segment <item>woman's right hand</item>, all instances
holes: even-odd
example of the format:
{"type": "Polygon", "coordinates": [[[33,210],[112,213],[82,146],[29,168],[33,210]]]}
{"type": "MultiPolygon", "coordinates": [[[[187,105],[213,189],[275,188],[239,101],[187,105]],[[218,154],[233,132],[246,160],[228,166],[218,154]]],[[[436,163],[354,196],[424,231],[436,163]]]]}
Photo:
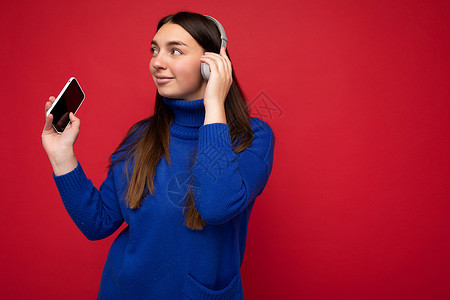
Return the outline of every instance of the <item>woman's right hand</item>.
{"type": "MultiPolygon", "coordinates": [[[[46,120],[41,136],[44,149],[46,152],[52,165],[55,175],[59,176],[69,172],[75,168],[78,163],[74,154],[73,147],[79,133],[80,121],[72,112],[69,116],[70,120],[70,123],[61,134],[57,133],[52,125],[53,115],[49,114],[46,120]]],[[[55,100],[55,97],[51,96],[45,105],[45,115],[50,108],[55,100]]]]}

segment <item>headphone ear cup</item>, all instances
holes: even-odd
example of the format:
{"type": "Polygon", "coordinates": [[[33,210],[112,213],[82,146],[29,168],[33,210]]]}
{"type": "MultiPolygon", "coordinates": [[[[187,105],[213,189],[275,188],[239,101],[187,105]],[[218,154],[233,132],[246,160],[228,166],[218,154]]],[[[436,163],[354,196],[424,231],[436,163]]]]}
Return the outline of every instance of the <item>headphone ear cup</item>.
{"type": "Polygon", "coordinates": [[[208,64],[202,62],[201,65],[201,73],[203,77],[205,80],[209,80],[210,74],[210,68],[208,64]]]}

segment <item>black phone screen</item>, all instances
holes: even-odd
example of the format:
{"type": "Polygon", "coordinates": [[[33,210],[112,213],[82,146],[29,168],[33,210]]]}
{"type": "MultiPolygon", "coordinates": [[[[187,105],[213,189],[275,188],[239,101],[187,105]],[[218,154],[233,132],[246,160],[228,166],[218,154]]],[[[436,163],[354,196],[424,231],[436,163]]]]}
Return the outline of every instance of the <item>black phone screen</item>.
{"type": "Polygon", "coordinates": [[[70,121],[69,116],[69,112],[75,113],[81,104],[84,99],[84,94],[81,88],[76,79],[72,79],[69,85],[63,94],[53,108],[51,112],[53,116],[53,125],[58,132],[63,132],[63,131],[70,121]]]}

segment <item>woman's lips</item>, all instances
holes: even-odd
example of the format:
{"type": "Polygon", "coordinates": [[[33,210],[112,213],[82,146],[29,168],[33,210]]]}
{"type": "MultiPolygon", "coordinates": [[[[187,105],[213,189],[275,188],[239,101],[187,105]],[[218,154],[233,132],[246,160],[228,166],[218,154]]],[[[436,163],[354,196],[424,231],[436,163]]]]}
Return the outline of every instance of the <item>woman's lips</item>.
{"type": "Polygon", "coordinates": [[[157,84],[164,84],[170,82],[170,80],[174,79],[173,78],[167,77],[156,77],[156,80],[157,84]]]}

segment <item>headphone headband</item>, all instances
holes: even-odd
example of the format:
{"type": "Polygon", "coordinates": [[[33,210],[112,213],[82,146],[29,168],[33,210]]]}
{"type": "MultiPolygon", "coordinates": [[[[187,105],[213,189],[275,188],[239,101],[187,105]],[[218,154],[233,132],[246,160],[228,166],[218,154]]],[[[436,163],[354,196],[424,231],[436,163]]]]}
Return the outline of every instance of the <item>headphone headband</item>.
{"type": "Polygon", "coordinates": [[[212,17],[210,16],[204,15],[202,16],[206,17],[214,22],[218,28],[221,36],[221,47],[226,47],[228,40],[225,31],[223,27],[220,23],[219,21],[212,17]]]}

